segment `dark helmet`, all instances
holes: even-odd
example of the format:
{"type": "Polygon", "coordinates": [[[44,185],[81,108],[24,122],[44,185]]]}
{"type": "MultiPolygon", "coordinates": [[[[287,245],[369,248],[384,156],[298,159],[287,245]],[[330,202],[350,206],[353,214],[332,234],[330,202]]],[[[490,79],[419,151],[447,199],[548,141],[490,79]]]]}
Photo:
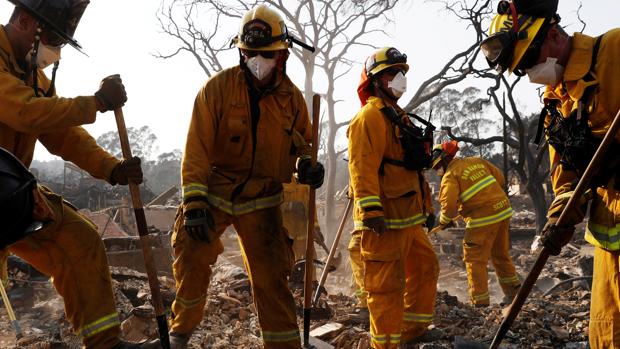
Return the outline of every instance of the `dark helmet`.
{"type": "Polygon", "coordinates": [[[33,190],[36,186],[36,179],[16,157],[5,149],[0,148],[0,221],[3,223],[0,231],[0,248],[3,248],[19,240],[33,232],[32,225],[34,224],[32,217],[34,205],[33,190]]]}
{"type": "Polygon", "coordinates": [[[64,43],[68,43],[79,51],[82,47],[73,37],[79,22],[84,12],[90,1],[88,0],[8,0],[17,6],[25,10],[39,21],[43,29],[56,36],[52,38],[52,46],[58,46],[64,43]]]}

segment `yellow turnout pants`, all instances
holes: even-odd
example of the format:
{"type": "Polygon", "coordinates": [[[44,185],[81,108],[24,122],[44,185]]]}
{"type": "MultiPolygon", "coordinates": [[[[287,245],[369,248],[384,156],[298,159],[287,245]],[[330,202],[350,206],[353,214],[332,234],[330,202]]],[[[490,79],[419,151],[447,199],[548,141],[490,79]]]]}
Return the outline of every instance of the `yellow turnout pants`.
{"type": "Polygon", "coordinates": [[[520,286],[520,281],[517,274],[511,257],[509,253],[510,246],[509,231],[509,226],[510,218],[500,222],[476,228],[467,228],[465,234],[463,242],[464,260],[468,276],[469,290],[471,300],[474,305],[490,305],[490,298],[488,290],[488,263],[490,258],[494,267],[501,287],[504,294],[512,299],[515,296],[520,286]]]}
{"type": "Polygon", "coordinates": [[[381,236],[372,231],[364,230],[361,234],[361,254],[364,265],[363,287],[368,294],[368,307],[370,314],[370,326],[373,349],[387,349],[398,348],[400,340],[406,341],[421,335],[426,331],[433,318],[439,268],[438,261],[430,242],[420,225],[415,226],[396,230],[388,230],[381,236]]]}
{"type": "Polygon", "coordinates": [[[50,276],[54,286],[64,300],[67,319],[82,338],[85,348],[108,349],[119,343],[120,323],[116,310],[110,275],[104,246],[94,224],[81,215],[58,196],[46,190],[42,190],[45,200],[55,216],[55,220],[45,225],[43,229],[17,242],[9,247],[10,252],[21,258],[43,273],[50,276]]]}
{"type": "Polygon", "coordinates": [[[211,211],[215,219],[217,240],[208,243],[194,240],[187,235],[183,226],[183,216],[179,209],[172,240],[175,257],[173,268],[177,291],[176,298],[172,306],[173,314],[171,330],[183,334],[191,333],[202,320],[210,278],[212,271],[211,267],[224,249],[220,236],[231,223],[237,231],[245,266],[251,282],[255,305],[257,310],[265,348],[270,349],[299,349],[301,345],[299,331],[296,320],[294,300],[288,286],[288,280],[294,258],[290,241],[283,226],[280,208],[276,207],[263,209],[239,216],[231,216],[216,208],[211,211]]]}
{"type": "Polygon", "coordinates": [[[589,341],[591,349],[620,349],[620,251],[608,251],[596,246],[594,258],[594,267],[593,284],[591,296],[590,320],[589,329],[589,341]]]}

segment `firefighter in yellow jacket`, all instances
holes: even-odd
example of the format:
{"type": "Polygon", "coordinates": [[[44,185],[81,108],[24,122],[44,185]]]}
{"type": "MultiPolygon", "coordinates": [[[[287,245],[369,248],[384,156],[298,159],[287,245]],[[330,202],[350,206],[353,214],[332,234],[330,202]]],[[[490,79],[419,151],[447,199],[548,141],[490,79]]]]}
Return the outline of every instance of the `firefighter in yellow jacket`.
{"type": "Polygon", "coordinates": [[[421,341],[435,339],[441,334],[439,330],[428,331],[428,327],[432,322],[439,268],[438,261],[428,238],[422,229],[427,217],[423,211],[425,181],[421,171],[426,164],[414,163],[424,155],[424,143],[410,142],[413,125],[396,103],[407,87],[405,75],[409,67],[406,63],[406,56],[394,48],[387,47],[378,50],[367,59],[358,91],[363,107],[351,121],[347,134],[349,141],[349,168],[351,179],[351,188],[355,204],[354,221],[356,231],[361,231],[361,235],[360,250],[363,263],[363,289],[368,295],[367,301],[370,314],[370,325],[372,345],[374,349],[398,348],[400,342],[406,345],[421,341]],[[411,144],[408,154],[401,143],[411,144]],[[414,153],[422,148],[422,154],[414,153]]]}
{"type": "MultiPolygon", "coordinates": [[[[481,48],[491,66],[501,71],[507,70],[527,74],[531,82],[548,86],[544,96],[543,117],[539,122],[544,129],[550,149],[552,185],[556,196],[548,211],[548,222],[542,233],[542,242],[552,254],[559,254],[562,247],[569,242],[574,232],[574,225],[583,220],[587,205],[570,212],[570,222],[562,227],[555,224],[600,141],[605,134],[620,106],[620,29],[613,29],[595,38],[578,32],[571,36],[560,27],[556,0],[536,2],[501,2],[490,29],[490,37],[483,43],[481,48]],[[514,26],[511,18],[518,18],[519,26],[514,26]],[[502,38],[513,38],[507,41],[502,38]]],[[[585,239],[595,247],[593,282],[590,313],[589,340],[591,348],[620,348],[620,284],[617,277],[620,271],[620,168],[618,155],[620,138],[619,132],[615,137],[615,142],[590,186],[593,190],[585,239]]]]}
{"type": "Polygon", "coordinates": [[[208,80],[198,94],[190,124],[182,166],[183,201],[175,224],[172,242],[176,259],[173,265],[177,288],[176,298],[172,307],[174,315],[171,326],[171,340],[173,348],[185,348],[192,331],[202,320],[212,266],[224,249],[220,237],[226,227],[233,224],[238,234],[246,268],[249,275],[265,348],[300,348],[300,338],[296,318],[294,301],[287,284],[294,257],[289,239],[283,226],[280,208],[283,198],[282,183],[289,182],[296,168],[298,182],[317,188],[322,184],[324,171],[321,164],[311,165],[306,144],[311,140],[311,127],[303,95],[284,72],[290,44],[285,25],[280,15],[264,5],[259,5],[244,15],[235,41],[240,53],[240,65],[223,70],[208,80]]]}
{"type": "MultiPolygon", "coordinates": [[[[62,46],[67,43],[76,48],[81,48],[73,38],[77,24],[88,3],[86,0],[11,0],[16,6],[8,24],[0,28],[0,146],[16,156],[24,165],[29,166],[33,157],[35,144],[38,140],[49,152],[74,163],[97,178],[106,180],[113,184],[126,184],[130,181],[139,183],[143,180],[139,159],[135,158],[121,162],[98,146],[95,141],[80,125],[94,123],[98,111],[103,112],[121,107],[127,98],[119,76],[105,78],[95,96],[61,98],[56,96],[53,82],[62,46]],[[52,80],[48,80],[42,69],[55,63],[52,80]]],[[[82,337],[86,348],[129,348],[134,346],[119,340],[120,322],[116,311],[107,261],[103,244],[94,225],[78,213],[74,207],[46,188],[40,187],[33,193],[34,207],[45,224],[42,229],[15,242],[8,247],[10,251],[52,278],[54,286],[64,300],[67,319],[82,337]]]]}
{"type": "Polygon", "coordinates": [[[466,221],[466,227],[463,243],[464,261],[467,271],[470,297],[473,304],[478,307],[484,307],[490,305],[487,264],[490,258],[493,264],[502,290],[506,297],[505,302],[510,303],[521,286],[510,253],[509,224],[513,211],[507,196],[503,189],[506,180],[499,169],[486,160],[477,157],[455,158],[458,148],[456,140],[435,147],[433,151],[433,168],[441,178],[439,197],[441,208],[438,227],[433,229],[433,233],[445,228],[460,215],[466,221]]]}

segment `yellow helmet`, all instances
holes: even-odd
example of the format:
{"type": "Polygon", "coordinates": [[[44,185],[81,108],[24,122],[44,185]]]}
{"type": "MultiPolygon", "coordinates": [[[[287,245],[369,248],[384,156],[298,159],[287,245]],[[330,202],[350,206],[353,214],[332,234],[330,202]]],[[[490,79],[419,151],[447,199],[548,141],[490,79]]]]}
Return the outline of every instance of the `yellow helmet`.
{"type": "MultiPolygon", "coordinates": [[[[559,18],[555,13],[552,5],[547,4],[544,9],[536,8],[527,8],[527,5],[517,3],[516,7],[514,2],[503,0],[498,4],[498,14],[493,18],[489,30],[489,37],[481,42],[480,47],[490,66],[501,72],[505,70],[512,72],[518,69],[520,65],[528,68],[535,64],[540,52],[540,47],[548,29],[548,24],[555,23],[559,18]],[[527,13],[519,13],[518,8],[524,9],[527,13]]],[[[557,10],[557,0],[554,6],[557,10]]]]}
{"type": "Polygon", "coordinates": [[[290,47],[288,36],[287,28],[281,15],[276,11],[262,4],[248,11],[242,18],[238,36],[233,41],[238,48],[242,49],[262,51],[273,51],[287,49],[290,47]]]}
{"type": "Polygon", "coordinates": [[[396,66],[402,68],[406,73],[410,67],[406,64],[407,60],[407,56],[393,47],[384,47],[377,50],[370,56],[366,60],[365,65],[365,69],[367,77],[371,77],[388,68],[396,66]]]}

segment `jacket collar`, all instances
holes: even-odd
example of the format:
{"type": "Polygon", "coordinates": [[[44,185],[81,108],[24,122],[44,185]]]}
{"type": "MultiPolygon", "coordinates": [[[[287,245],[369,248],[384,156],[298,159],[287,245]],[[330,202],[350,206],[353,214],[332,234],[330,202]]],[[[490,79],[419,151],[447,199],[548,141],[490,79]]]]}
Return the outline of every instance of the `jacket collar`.
{"type": "Polygon", "coordinates": [[[0,60],[4,61],[4,62],[11,72],[22,75],[25,74],[24,70],[18,64],[10,42],[6,33],[5,27],[0,24],[0,60]]]}

